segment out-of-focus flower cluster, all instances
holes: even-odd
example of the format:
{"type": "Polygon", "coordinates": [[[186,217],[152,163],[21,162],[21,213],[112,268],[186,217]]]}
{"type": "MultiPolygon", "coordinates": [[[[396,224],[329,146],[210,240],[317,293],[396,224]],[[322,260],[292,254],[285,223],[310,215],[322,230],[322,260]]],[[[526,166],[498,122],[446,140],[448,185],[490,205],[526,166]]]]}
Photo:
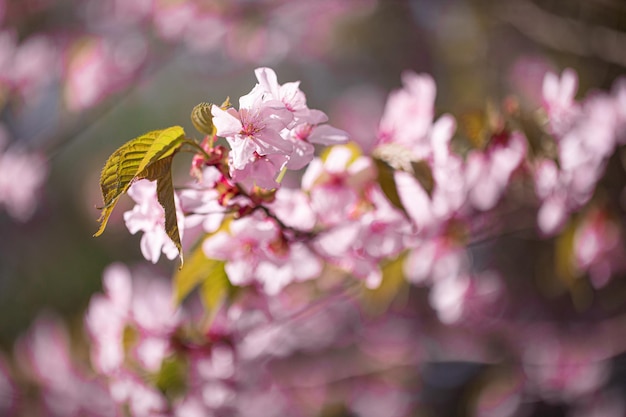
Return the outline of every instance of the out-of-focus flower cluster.
{"type": "MultiPolygon", "coordinates": [[[[608,167],[626,171],[616,154],[625,137],[626,89],[619,81],[610,93],[595,92],[576,100],[577,77],[573,70],[545,74],[541,107],[527,114],[510,96],[500,108],[487,108],[477,132],[463,129],[463,119],[435,112],[436,84],[428,74],[403,73],[403,87],[390,93],[380,120],[375,143],[359,147],[359,138],[327,124],[327,114],[309,107],[297,81],[281,84],[273,70],[263,67],[255,70],[257,84],[232,107],[228,102],[204,108],[206,135],[198,145],[191,169],[193,180],[175,193],[178,226],[193,249],[172,283],[147,270],[114,264],[104,272],[103,293],[93,296],[85,318],[91,367],[74,361],[66,332],[54,321],[40,320],[16,345],[17,370],[0,365],[1,408],[18,416],[22,395],[36,397],[50,415],[212,416],[355,415],[374,417],[436,413],[438,394],[471,385],[463,398],[471,416],[529,416],[543,404],[565,404],[576,415],[623,416],[626,403],[610,390],[613,363],[626,349],[621,337],[625,320],[605,306],[588,305],[580,321],[559,317],[553,305],[530,290],[535,266],[528,258],[542,255],[579,309],[594,292],[612,287],[624,271],[623,202],[612,194],[625,185],[602,182],[608,167]],[[23,381],[39,388],[36,394],[22,394],[23,381]],[[46,343],[53,347],[55,360],[42,352],[46,343]]],[[[140,179],[127,192],[137,205],[123,216],[131,233],[143,232],[140,251],[154,264],[163,252],[171,260],[179,252],[164,231],[165,217],[154,183],[140,179]]]]}
{"type": "Polygon", "coordinates": [[[371,13],[376,4],[375,0],[296,2],[273,0],[257,2],[242,1],[200,0],[171,1],[153,0],[89,0],[66,7],[49,1],[19,2],[0,1],[0,109],[2,113],[0,148],[2,153],[0,195],[0,203],[11,217],[23,222],[31,217],[36,206],[36,193],[47,177],[45,154],[67,139],[77,116],[107,102],[113,96],[130,90],[135,82],[172,59],[172,53],[182,51],[209,60],[234,66],[267,60],[275,63],[294,54],[312,55],[325,53],[331,44],[333,29],[343,20],[371,13]],[[22,190],[17,186],[16,177],[23,177],[22,190]],[[60,12],[63,16],[61,25],[56,17],[60,12]]]}

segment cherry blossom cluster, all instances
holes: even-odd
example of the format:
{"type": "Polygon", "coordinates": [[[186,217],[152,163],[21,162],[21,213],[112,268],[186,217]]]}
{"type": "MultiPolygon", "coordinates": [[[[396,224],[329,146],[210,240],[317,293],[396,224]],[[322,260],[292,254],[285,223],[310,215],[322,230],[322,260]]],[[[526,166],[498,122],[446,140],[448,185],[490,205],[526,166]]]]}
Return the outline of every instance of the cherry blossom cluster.
{"type": "MultiPolygon", "coordinates": [[[[430,76],[408,72],[403,75],[404,87],[390,94],[371,154],[364,154],[354,145],[345,145],[348,134],[325,123],[328,117],[319,110],[309,109],[297,81],[279,85],[276,74],[268,67],[255,70],[257,83],[251,92],[239,99],[239,108],[213,105],[211,110],[218,138],[223,138],[229,147],[218,144],[216,136],[204,138],[204,155],[195,156],[191,170],[198,180],[178,194],[179,228],[197,239],[199,226],[208,236],[201,240],[206,257],[226,261],[226,271],[233,285],[259,284],[269,294],[275,294],[290,283],[316,278],[330,266],[365,281],[368,287],[377,288],[383,279],[382,265],[402,255],[406,280],[433,287],[431,302],[449,322],[460,318],[463,294],[500,291],[497,271],[473,271],[466,246],[482,235],[485,224],[499,226],[496,214],[501,206],[528,198],[528,193],[534,193],[537,222],[526,226],[546,234],[555,233],[569,212],[580,209],[589,200],[606,162],[617,143],[622,122],[623,93],[619,85],[613,94],[596,93],[579,104],[572,99],[576,77],[567,69],[561,81],[553,74],[547,74],[544,86],[544,104],[537,122],[544,131],[543,141],[557,149],[554,156],[540,149],[529,154],[530,143],[522,130],[513,127],[519,108],[499,116],[484,144],[470,147],[464,154],[454,151],[454,143],[464,140],[458,135],[455,118],[448,113],[435,118],[436,85],[430,76]],[[298,187],[285,188],[280,182],[285,170],[302,170],[298,187]],[[607,144],[586,150],[586,143],[597,143],[590,126],[597,126],[607,144]],[[383,184],[380,178],[385,166],[391,170],[393,185],[383,184]],[[330,146],[316,157],[314,144],[330,146]],[[568,159],[576,155],[587,162],[576,165],[568,159]],[[390,188],[398,194],[396,204],[389,199],[390,188]]],[[[623,249],[621,233],[615,231],[599,238],[603,230],[611,230],[611,215],[597,207],[588,220],[579,222],[571,264],[581,273],[590,273],[598,286],[606,283],[612,272],[624,267],[619,259],[623,249]]],[[[163,211],[156,201],[155,185],[142,180],[133,185],[129,193],[139,204],[124,216],[131,232],[145,231],[140,248],[146,258],[156,263],[162,250],[172,260],[177,252],[163,230],[163,211]]]]}
{"type": "MultiPolygon", "coordinates": [[[[452,372],[444,382],[438,380],[437,367],[452,363],[468,363],[491,371],[467,405],[473,415],[521,416],[538,403],[567,404],[580,415],[623,416],[626,403],[610,391],[612,362],[626,347],[614,336],[623,330],[623,318],[607,316],[602,306],[593,306],[576,326],[559,326],[554,305],[563,300],[546,301],[528,289],[535,258],[549,252],[553,273],[580,308],[588,300],[579,296],[581,284],[589,292],[606,290],[626,271],[623,220],[622,184],[604,181],[607,168],[626,171],[616,154],[625,137],[626,91],[619,81],[610,93],[598,91],[576,100],[577,78],[572,70],[545,75],[542,106],[528,113],[512,98],[490,113],[478,138],[462,131],[463,119],[435,111],[436,85],[430,75],[405,72],[402,87],[390,93],[377,128],[375,143],[364,152],[349,134],[328,124],[326,113],[309,107],[298,82],[280,84],[274,71],[263,66],[255,71],[256,85],[232,107],[228,102],[210,107],[212,135],[204,136],[191,165],[191,182],[176,191],[177,220],[184,247],[195,247],[206,259],[222,263],[229,283],[220,301],[209,306],[197,290],[176,304],[172,283],[150,270],[114,264],[103,273],[103,292],[92,297],[85,317],[90,366],[75,360],[65,330],[50,319],[38,321],[16,346],[17,368],[37,390],[37,403],[50,415],[214,416],[298,415],[353,414],[375,417],[430,413],[428,397],[474,378],[452,372]],[[519,249],[520,241],[530,241],[531,249],[519,249]],[[44,346],[55,351],[53,364],[44,346]],[[523,237],[511,244],[510,235],[523,237]]],[[[156,183],[140,179],[127,192],[137,205],[123,215],[130,233],[143,232],[140,251],[151,263],[179,254],[164,230],[164,212],[157,199],[156,183]]],[[[0,410],[10,415],[23,410],[14,371],[0,361],[0,388],[9,394],[0,398],[0,410]]]]}

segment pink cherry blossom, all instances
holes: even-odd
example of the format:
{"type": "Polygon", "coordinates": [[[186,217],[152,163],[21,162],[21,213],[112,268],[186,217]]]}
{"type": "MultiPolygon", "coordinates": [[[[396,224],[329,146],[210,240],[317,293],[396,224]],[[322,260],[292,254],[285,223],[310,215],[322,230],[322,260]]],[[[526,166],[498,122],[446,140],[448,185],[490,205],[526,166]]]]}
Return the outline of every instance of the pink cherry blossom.
{"type": "Polygon", "coordinates": [[[204,231],[208,233],[216,231],[220,226],[225,216],[225,209],[219,202],[219,192],[215,189],[222,176],[218,169],[212,166],[207,166],[202,169],[200,179],[178,193],[181,211],[184,213],[184,223],[186,228],[189,229],[201,224],[204,231]]]}
{"type": "Polygon", "coordinates": [[[544,108],[548,114],[550,121],[550,128],[557,134],[565,130],[580,109],[575,101],[575,96],[578,86],[578,78],[575,71],[569,68],[564,70],[560,78],[556,74],[549,72],[545,74],[543,82],[542,92],[544,108]]]}
{"type": "Polygon", "coordinates": [[[320,125],[312,125],[308,123],[301,123],[293,128],[289,133],[288,138],[292,143],[294,147],[294,151],[291,155],[287,164],[287,168],[296,170],[303,168],[313,159],[315,149],[313,144],[319,144],[328,146],[348,143],[348,134],[341,130],[326,124],[320,125]]]}
{"type": "MultiPolygon", "coordinates": [[[[140,245],[143,256],[154,264],[159,260],[161,253],[164,253],[168,259],[175,259],[178,255],[178,250],[173,242],[168,236],[165,230],[165,211],[158,201],[157,196],[157,185],[155,181],[139,180],[132,184],[127,193],[136,203],[133,209],[124,213],[124,218],[127,227],[132,234],[142,231],[144,232],[141,239],[140,245]]],[[[182,235],[184,229],[182,226],[184,223],[183,216],[179,209],[178,197],[175,197],[177,208],[177,215],[179,230],[182,235]]]]}
{"type": "Polygon", "coordinates": [[[314,159],[309,165],[302,178],[302,188],[310,194],[312,208],[316,213],[320,222],[327,225],[335,225],[350,218],[356,208],[355,206],[358,202],[358,195],[374,178],[375,173],[372,161],[369,157],[355,155],[350,148],[343,146],[333,146],[323,162],[320,158],[314,159]]]}
{"type": "Polygon", "coordinates": [[[502,291],[501,278],[489,270],[480,274],[472,276],[462,274],[458,275],[450,274],[434,281],[429,300],[433,308],[442,322],[450,324],[463,320],[467,321],[473,319],[483,324],[493,315],[490,306],[494,306],[502,291]]]}
{"type": "Polygon", "coordinates": [[[276,73],[270,68],[263,67],[255,69],[255,74],[261,89],[272,99],[282,102],[287,110],[293,114],[293,118],[287,127],[290,129],[299,124],[305,123],[312,124],[317,124],[325,122],[328,120],[327,116],[319,110],[309,109],[306,103],[306,97],[299,87],[300,82],[289,82],[282,85],[279,84],[276,73]]]}
{"type": "Polygon", "coordinates": [[[312,208],[308,195],[301,190],[282,187],[275,193],[275,200],[267,205],[282,223],[297,230],[306,231],[311,231],[314,227],[316,223],[316,216],[312,208]]]}
{"type": "Polygon", "coordinates": [[[257,216],[250,216],[231,222],[230,233],[220,232],[205,239],[203,243],[203,251],[208,258],[226,260],[225,269],[230,281],[236,285],[247,285],[256,282],[260,284],[268,294],[275,294],[292,281],[300,281],[314,278],[321,270],[321,263],[317,258],[305,245],[296,243],[285,245],[274,221],[270,219],[257,216]]]}
{"type": "Polygon", "coordinates": [[[53,315],[39,317],[33,324],[26,335],[22,336],[16,345],[16,352],[21,368],[36,384],[41,386],[43,403],[48,413],[53,416],[75,416],[90,415],[102,417],[116,415],[116,407],[101,381],[87,377],[85,372],[73,361],[74,356],[70,349],[69,335],[61,321],[53,315]]]}
{"type": "Polygon", "coordinates": [[[255,153],[246,165],[241,169],[231,169],[231,177],[232,181],[243,185],[247,191],[251,191],[255,186],[266,189],[278,189],[280,185],[277,179],[282,170],[286,167],[289,156],[281,154],[274,154],[262,156],[255,153]]]}
{"type": "Polygon", "coordinates": [[[573,91],[575,91],[575,73],[568,71],[563,77],[559,86],[553,75],[546,75],[546,83],[548,91],[549,102],[556,110],[548,113],[551,120],[559,126],[553,130],[558,151],[558,169],[556,164],[540,159],[535,174],[536,190],[542,202],[538,215],[539,227],[545,233],[554,233],[561,227],[567,214],[578,209],[589,201],[597,183],[604,171],[608,156],[612,153],[619,139],[618,128],[620,124],[620,106],[615,97],[600,93],[588,97],[581,103],[573,102],[573,91]]]}
{"type": "Polygon", "coordinates": [[[110,389],[111,395],[115,402],[128,407],[133,417],[166,417],[168,414],[168,408],[166,400],[162,393],[161,393],[154,388],[146,384],[138,377],[129,373],[122,373],[110,383],[110,389]]]}
{"type": "Polygon", "coordinates": [[[2,150],[2,145],[0,141],[0,205],[4,206],[10,216],[19,221],[27,221],[34,213],[38,204],[38,200],[41,189],[47,177],[48,166],[44,157],[37,153],[32,153],[14,146],[2,150]]]}
{"type": "Polygon", "coordinates": [[[404,265],[404,272],[408,281],[418,284],[426,284],[454,278],[468,273],[470,266],[469,256],[461,243],[452,238],[445,235],[445,233],[441,233],[431,238],[414,242],[404,265]]]}
{"type": "Polygon", "coordinates": [[[402,74],[402,79],[404,88],[393,92],[389,96],[379,127],[379,144],[390,143],[397,143],[407,148],[417,160],[426,157],[432,148],[427,135],[434,120],[434,106],[436,91],[434,80],[428,74],[416,74],[408,71],[402,74]]]}
{"type": "Polygon", "coordinates": [[[469,190],[469,199],[473,206],[480,210],[488,210],[494,207],[507,186],[512,173],[521,163],[526,154],[526,139],[522,132],[512,132],[505,143],[495,143],[483,152],[477,150],[470,152],[467,158],[466,173],[469,190]]]}
{"type": "Polygon", "coordinates": [[[301,169],[313,159],[314,149],[313,144],[333,145],[346,143],[348,139],[347,133],[341,130],[322,123],[326,122],[328,118],[325,113],[308,107],[306,103],[306,97],[299,87],[299,82],[291,82],[279,85],[276,73],[270,68],[263,67],[255,69],[255,74],[259,83],[258,86],[267,94],[268,98],[281,101],[293,115],[293,119],[282,133],[283,137],[289,140],[294,147],[287,164],[288,169],[301,169]]]}
{"type": "Polygon", "coordinates": [[[66,57],[65,71],[67,80],[64,93],[68,108],[73,111],[80,111],[92,107],[111,94],[128,85],[134,75],[146,58],[147,52],[145,40],[136,34],[116,43],[104,38],[95,37],[82,39],[66,57]]]}
{"type": "Polygon", "coordinates": [[[604,211],[596,209],[589,212],[576,230],[574,236],[574,253],[576,266],[583,271],[588,271],[592,284],[598,288],[607,284],[611,277],[626,267],[624,261],[624,243],[618,226],[604,211]]]}
{"type": "Polygon", "coordinates": [[[456,128],[456,123],[452,115],[443,115],[431,127],[422,151],[428,157],[427,161],[431,170],[434,182],[434,187],[430,196],[412,174],[399,170],[394,171],[394,176],[401,201],[407,212],[418,228],[426,230],[436,228],[443,222],[455,216],[463,207],[467,199],[467,186],[465,174],[465,166],[461,157],[453,153],[450,149],[449,142],[456,128]]]}
{"type": "Polygon", "coordinates": [[[230,164],[233,169],[243,170],[249,163],[254,161],[255,154],[262,156],[277,154],[289,155],[292,151],[292,144],[280,136],[280,131],[288,126],[294,117],[283,103],[275,99],[267,100],[263,88],[255,87],[250,93],[240,98],[239,103],[239,111],[232,108],[224,110],[217,106],[212,106],[213,122],[217,130],[217,135],[226,138],[231,148],[230,157],[230,164]]]}
{"type": "Polygon", "coordinates": [[[268,257],[266,253],[271,243],[278,239],[278,230],[273,220],[249,216],[230,223],[230,233],[221,231],[205,239],[202,247],[207,258],[227,260],[225,269],[231,282],[236,285],[244,285],[252,283],[255,277],[255,270],[260,262],[268,257]]]}
{"type": "Polygon", "coordinates": [[[96,369],[106,375],[113,373],[122,366],[124,359],[123,334],[130,312],[130,306],[132,294],[130,270],[120,264],[113,264],[106,269],[103,275],[103,286],[107,294],[103,295],[99,294],[93,296],[85,317],[85,324],[94,345],[91,351],[91,356],[92,363],[96,369]]]}
{"type": "Polygon", "coordinates": [[[529,389],[538,395],[550,401],[570,401],[576,398],[592,392],[602,385],[608,377],[608,365],[604,358],[606,354],[604,346],[589,342],[588,337],[583,335],[558,337],[553,331],[537,331],[533,339],[533,343],[528,343],[523,352],[523,367],[528,380],[529,389]]]}
{"type": "Polygon", "coordinates": [[[164,358],[170,353],[171,347],[170,338],[180,324],[182,312],[174,306],[170,287],[166,282],[154,277],[147,277],[140,274],[133,275],[129,269],[120,264],[112,264],[104,273],[104,281],[105,295],[97,294],[92,299],[86,316],[85,323],[94,344],[92,352],[92,363],[102,374],[114,376],[123,368],[126,358],[133,356],[144,369],[153,372],[158,371],[164,358]],[[124,343],[124,332],[129,329],[136,333],[136,339],[132,347],[132,352],[127,352],[124,343]]]}

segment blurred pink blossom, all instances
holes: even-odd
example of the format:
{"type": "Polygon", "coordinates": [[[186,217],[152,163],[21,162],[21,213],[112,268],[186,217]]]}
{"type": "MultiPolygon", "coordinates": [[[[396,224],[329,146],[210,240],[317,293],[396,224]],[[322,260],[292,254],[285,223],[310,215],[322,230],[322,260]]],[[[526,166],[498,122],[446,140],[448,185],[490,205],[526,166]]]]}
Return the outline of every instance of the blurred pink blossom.
{"type": "Polygon", "coordinates": [[[507,187],[512,173],[520,166],[526,155],[527,140],[523,133],[515,131],[506,138],[504,143],[494,143],[483,152],[475,150],[470,152],[467,158],[466,175],[467,176],[469,199],[473,206],[480,210],[488,210],[494,207],[507,187]]]}
{"type": "Polygon", "coordinates": [[[552,72],[547,72],[544,77],[542,86],[543,104],[550,120],[549,126],[555,133],[560,134],[566,129],[579,110],[578,104],[574,101],[578,86],[578,78],[576,72],[569,68],[564,70],[560,77],[552,72]]]}
{"type": "Polygon", "coordinates": [[[126,358],[131,356],[140,363],[143,368],[152,372],[158,371],[164,358],[169,354],[171,349],[170,338],[180,324],[182,312],[174,307],[171,289],[167,283],[156,278],[139,275],[133,276],[128,268],[120,264],[113,264],[107,268],[103,276],[105,295],[98,294],[93,297],[86,315],[85,322],[93,343],[92,360],[94,367],[104,374],[114,376],[123,368],[126,358]],[[126,352],[124,342],[125,332],[130,331],[136,333],[132,353],[126,352]]]}
{"type": "Polygon", "coordinates": [[[74,361],[74,356],[70,349],[70,342],[68,333],[61,321],[56,317],[50,315],[39,317],[32,325],[28,332],[16,342],[15,352],[21,368],[37,385],[41,386],[43,403],[48,413],[53,416],[66,417],[88,415],[105,417],[117,415],[117,410],[102,381],[87,376],[85,372],[74,361]]]}
{"type": "Polygon", "coordinates": [[[65,59],[65,82],[64,95],[68,108],[73,111],[82,111],[95,105],[112,94],[117,92],[128,85],[132,78],[143,63],[147,56],[147,46],[144,39],[136,34],[115,42],[106,38],[92,37],[77,40],[74,46],[67,51],[65,59]]]}
{"type": "Polygon", "coordinates": [[[574,235],[574,254],[576,266],[581,270],[589,273],[591,281],[595,288],[599,288],[607,284],[611,277],[626,267],[624,260],[624,245],[619,226],[602,210],[596,209],[589,212],[577,228],[574,235]]]}
{"type": "Polygon", "coordinates": [[[4,148],[2,139],[0,141],[0,205],[3,205],[10,216],[19,221],[27,221],[34,213],[37,207],[40,194],[48,174],[48,164],[43,155],[29,152],[15,145],[4,148]]]}

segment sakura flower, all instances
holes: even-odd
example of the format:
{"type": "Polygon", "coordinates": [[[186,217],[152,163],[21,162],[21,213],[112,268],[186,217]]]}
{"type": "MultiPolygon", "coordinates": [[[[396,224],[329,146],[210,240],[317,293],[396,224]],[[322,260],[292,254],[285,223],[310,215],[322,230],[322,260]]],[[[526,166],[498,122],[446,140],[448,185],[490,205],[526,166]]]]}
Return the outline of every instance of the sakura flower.
{"type": "Polygon", "coordinates": [[[430,283],[448,279],[453,279],[461,275],[466,275],[469,270],[470,265],[469,258],[461,243],[449,237],[443,233],[439,235],[416,243],[414,248],[410,251],[403,267],[405,275],[410,282],[416,283],[421,283],[426,282],[430,283]]]}
{"type": "Polygon", "coordinates": [[[130,311],[130,306],[132,293],[130,271],[120,264],[113,264],[106,269],[103,275],[103,285],[107,295],[93,295],[85,319],[86,327],[92,339],[93,345],[91,352],[91,360],[96,369],[106,375],[112,373],[122,366],[124,359],[123,334],[130,311]]]}
{"type": "Polygon", "coordinates": [[[550,128],[558,134],[564,131],[580,109],[574,99],[578,86],[578,78],[575,71],[569,68],[564,70],[560,78],[556,74],[549,72],[544,76],[542,92],[544,107],[550,119],[550,128]]]}
{"type": "Polygon", "coordinates": [[[429,75],[407,72],[403,74],[404,88],[393,92],[389,97],[379,127],[379,141],[373,152],[394,167],[394,179],[400,199],[408,214],[417,226],[422,229],[436,228],[441,223],[455,215],[465,204],[467,197],[467,188],[464,163],[460,156],[453,153],[450,148],[450,142],[456,129],[456,121],[452,115],[444,114],[434,122],[434,105],[436,89],[433,79],[429,75]],[[433,183],[432,190],[426,190],[416,177],[417,173],[410,173],[414,163],[425,163],[433,183]]]}
{"type": "Polygon", "coordinates": [[[168,407],[165,396],[154,388],[146,384],[137,377],[129,373],[122,373],[110,383],[110,389],[111,395],[116,403],[127,406],[133,416],[140,417],[163,417],[167,416],[168,407]]]}
{"type": "Polygon", "coordinates": [[[442,115],[433,125],[428,134],[428,150],[425,146],[422,152],[430,156],[426,160],[431,170],[434,183],[434,187],[430,195],[411,173],[398,170],[394,172],[394,176],[400,199],[409,216],[420,229],[435,229],[443,222],[453,217],[465,204],[467,197],[467,179],[464,171],[465,167],[461,158],[451,151],[449,143],[457,124],[451,115],[442,115]]]}
{"type": "Polygon", "coordinates": [[[304,192],[299,189],[293,189],[282,187],[276,191],[274,202],[268,204],[268,206],[279,219],[284,224],[297,230],[308,231],[312,230],[316,222],[316,217],[310,203],[309,198],[304,192]]]}
{"type": "MultiPolygon", "coordinates": [[[[564,75],[563,78],[569,77],[561,82],[566,85],[559,87],[566,92],[553,92],[549,95],[559,110],[549,114],[550,120],[559,126],[553,132],[558,149],[558,166],[554,163],[540,162],[535,177],[537,191],[542,203],[538,215],[540,229],[545,233],[555,233],[563,223],[566,214],[578,209],[589,201],[597,183],[604,171],[607,159],[613,151],[619,140],[620,112],[619,102],[612,97],[602,93],[598,93],[585,99],[582,103],[572,103],[573,98],[572,87],[574,74],[564,75]],[[540,171],[550,174],[544,179],[540,171]],[[563,114],[566,114],[566,122],[563,122],[563,114]]],[[[555,82],[548,74],[545,84],[550,85],[555,82]]],[[[557,87],[548,87],[549,91],[557,87]]]]}
{"type": "Polygon", "coordinates": [[[0,205],[4,205],[10,216],[20,221],[27,221],[34,213],[36,209],[40,190],[46,179],[48,170],[46,160],[40,155],[35,153],[31,153],[13,146],[8,148],[2,153],[1,147],[2,143],[0,143],[0,205]],[[19,177],[19,181],[14,180],[19,177]]]}
{"type": "Polygon", "coordinates": [[[299,88],[300,82],[289,82],[282,85],[278,83],[277,74],[270,68],[263,67],[255,69],[255,75],[262,90],[269,94],[272,99],[282,102],[287,110],[293,114],[293,118],[287,128],[292,128],[299,124],[306,123],[314,125],[325,122],[328,118],[323,112],[313,109],[309,109],[306,103],[306,96],[299,88]]]}
{"type": "Polygon", "coordinates": [[[140,334],[134,349],[135,356],[145,369],[153,372],[158,371],[164,358],[171,353],[171,343],[170,339],[182,321],[182,311],[174,305],[171,285],[165,281],[153,278],[137,277],[133,283],[133,297],[130,311],[132,323],[140,334]]]}
{"type": "Polygon", "coordinates": [[[363,226],[359,239],[358,250],[378,261],[398,254],[404,246],[404,238],[411,233],[411,227],[405,216],[390,204],[379,187],[375,186],[367,190],[367,197],[373,208],[360,216],[360,221],[363,226]]]}
{"type": "Polygon", "coordinates": [[[76,46],[66,58],[65,68],[67,80],[64,93],[68,108],[73,111],[80,111],[91,107],[128,84],[146,57],[147,49],[144,39],[135,34],[115,43],[104,38],[92,37],[81,39],[76,46]]]}
{"type": "Polygon", "coordinates": [[[292,281],[300,281],[314,278],[321,270],[321,263],[306,246],[299,243],[288,243],[283,240],[276,225],[272,219],[255,216],[248,216],[230,223],[230,233],[220,232],[205,239],[203,243],[203,251],[208,258],[226,260],[225,269],[230,281],[235,285],[247,285],[256,282],[262,285],[266,293],[275,294],[292,281]]]}
{"type": "Polygon", "coordinates": [[[95,367],[105,375],[116,375],[124,366],[125,359],[130,356],[134,357],[144,369],[154,372],[159,369],[164,358],[170,353],[171,347],[170,338],[181,322],[181,311],[173,305],[171,289],[167,283],[154,277],[133,276],[128,268],[120,264],[113,264],[106,269],[103,277],[105,294],[97,294],[91,300],[85,321],[88,330],[93,342],[92,361],[95,367]],[[127,352],[123,339],[126,331],[133,331],[136,335],[131,352],[127,352]]]}
{"type": "Polygon", "coordinates": [[[115,411],[115,405],[101,382],[87,377],[85,372],[74,362],[74,354],[70,351],[69,336],[63,324],[55,316],[42,316],[36,320],[27,333],[16,343],[16,354],[22,370],[42,389],[42,400],[50,416],[73,416],[92,415],[98,417],[114,415],[115,411]]]}
{"type": "Polygon", "coordinates": [[[590,344],[588,336],[559,336],[544,332],[535,332],[534,336],[530,336],[533,343],[527,343],[523,353],[522,361],[524,370],[528,379],[528,385],[531,391],[549,401],[570,401],[574,399],[593,392],[603,385],[608,377],[609,366],[604,359],[607,353],[605,348],[608,344],[598,344],[596,340],[590,344]]]}
{"type": "Polygon", "coordinates": [[[484,324],[485,319],[492,316],[492,308],[502,292],[502,286],[499,276],[490,271],[472,276],[466,275],[449,275],[433,282],[429,299],[439,318],[443,323],[451,324],[463,319],[467,322],[470,318],[484,324]]]}
{"type": "Polygon", "coordinates": [[[230,158],[230,164],[232,169],[242,170],[250,163],[254,161],[255,154],[262,156],[274,154],[289,155],[292,151],[292,144],[281,137],[280,131],[288,126],[294,117],[283,103],[277,100],[267,100],[263,90],[257,86],[248,94],[239,99],[239,111],[232,108],[224,110],[217,106],[212,107],[213,122],[217,130],[217,135],[226,138],[231,147],[230,158]]]}
{"type": "Polygon", "coordinates": [[[244,186],[247,191],[251,191],[255,186],[266,189],[277,189],[281,186],[277,181],[277,177],[286,165],[288,161],[288,156],[281,154],[274,154],[262,156],[255,154],[244,168],[240,169],[231,169],[231,180],[244,186]]]}
{"type": "Polygon", "coordinates": [[[286,253],[274,254],[270,259],[260,262],[256,271],[257,280],[262,284],[264,289],[267,294],[272,295],[278,294],[285,286],[293,282],[309,280],[317,277],[322,272],[322,264],[319,258],[305,245],[299,242],[290,243],[286,253]]]}
{"type": "Polygon", "coordinates": [[[379,265],[385,260],[397,256],[403,248],[405,239],[411,233],[411,227],[405,216],[392,206],[377,185],[366,189],[367,203],[371,204],[371,208],[367,209],[354,223],[347,223],[336,230],[332,230],[316,242],[330,261],[350,272],[356,277],[364,280],[368,288],[377,288],[382,280],[382,272],[379,265]],[[337,246],[343,241],[343,249],[337,246]]]}
{"type": "Polygon", "coordinates": [[[217,183],[222,179],[222,175],[216,167],[208,166],[200,171],[200,178],[198,182],[183,190],[178,193],[181,210],[185,215],[184,225],[187,229],[192,228],[202,223],[203,230],[208,233],[216,231],[222,223],[225,215],[225,209],[219,202],[219,193],[216,189],[217,183]]]}
{"type": "Polygon", "coordinates": [[[202,246],[206,257],[213,259],[221,259],[227,261],[225,268],[230,281],[235,285],[244,285],[252,283],[255,277],[255,271],[261,261],[267,258],[267,253],[270,244],[278,238],[278,230],[274,222],[269,219],[262,219],[252,216],[247,216],[231,223],[230,233],[221,231],[205,239],[202,246]]]}
{"type": "Polygon", "coordinates": [[[416,74],[408,71],[401,74],[404,88],[393,92],[389,95],[379,127],[379,144],[396,143],[401,145],[411,152],[416,159],[421,159],[427,156],[432,148],[427,135],[434,120],[434,106],[436,91],[434,80],[428,74],[416,74]]]}
{"type": "Polygon", "coordinates": [[[296,170],[305,167],[313,158],[315,149],[313,144],[318,144],[330,146],[331,145],[345,144],[348,140],[348,134],[341,130],[328,125],[312,125],[308,123],[303,123],[294,127],[290,132],[288,138],[292,143],[294,147],[294,151],[287,162],[287,168],[296,170]]]}
{"type": "Polygon", "coordinates": [[[287,165],[289,169],[301,169],[313,159],[314,143],[326,145],[343,144],[347,142],[348,136],[346,132],[323,123],[328,120],[327,115],[321,111],[308,108],[305,95],[299,88],[299,82],[291,82],[279,85],[276,74],[272,69],[263,67],[255,69],[255,74],[259,83],[259,87],[265,91],[269,97],[282,102],[293,115],[293,119],[281,135],[293,143],[294,149],[289,158],[287,165]]]}
{"type": "MultiPolygon", "coordinates": [[[[124,213],[124,218],[127,227],[132,234],[142,231],[144,232],[140,242],[141,251],[144,257],[153,263],[158,261],[162,252],[169,259],[174,259],[178,254],[178,250],[175,244],[168,236],[165,229],[165,211],[158,201],[157,196],[157,186],[155,181],[139,180],[132,184],[127,193],[136,203],[133,209],[124,213]]],[[[183,216],[179,208],[178,198],[175,194],[175,200],[177,208],[177,217],[179,224],[179,230],[182,233],[183,216]]]]}
{"type": "Polygon", "coordinates": [[[588,271],[593,285],[598,288],[604,286],[609,280],[616,270],[620,270],[626,266],[623,261],[624,257],[624,249],[619,226],[611,219],[607,213],[599,209],[595,209],[586,215],[583,221],[576,229],[574,236],[574,254],[576,267],[583,271],[588,271]]]}
{"type": "Polygon", "coordinates": [[[468,186],[469,200],[475,207],[481,210],[487,210],[493,208],[506,188],[512,173],[520,164],[525,156],[526,150],[526,137],[520,132],[512,132],[504,143],[495,143],[484,152],[476,150],[469,153],[467,160],[466,171],[468,186]]]}
{"type": "Polygon", "coordinates": [[[373,180],[375,174],[373,164],[370,158],[356,155],[353,150],[345,146],[334,146],[330,151],[324,161],[318,158],[314,159],[308,167],[302,178],[302,188],[310,194],[311,204],[320,221],[327,225],[335,225],[349,218],[358,202],[358,195],[373,180]]]}

